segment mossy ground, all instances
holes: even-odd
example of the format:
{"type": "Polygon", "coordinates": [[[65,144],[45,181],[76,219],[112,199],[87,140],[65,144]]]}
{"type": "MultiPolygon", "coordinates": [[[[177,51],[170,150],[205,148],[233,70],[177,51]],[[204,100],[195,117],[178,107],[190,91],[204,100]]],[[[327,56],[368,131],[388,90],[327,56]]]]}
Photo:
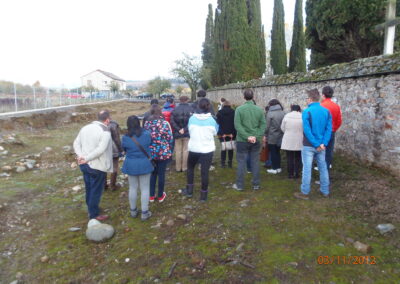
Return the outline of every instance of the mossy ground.
{"type": "MultiPolygon", "coordinates": [[[[333,174],[332,198],[326,199],[320,197],[314,185],[310,201],[296,200],[292,194],[299,189],[299,181],[287,180],[285,174],[271,176],[262,171],[262,190],[255,192],[248,187],[244,192],[235,192],[229,187],[235,178],[235,170],[218,168],[219,155],[214,156],[216,170],[210,173],[210,191],[208,203],[198,202],[199,188],[199,172],[196,172],[196,189],[194,199],[185,199],[178,194],[177,190],[185,186],[185,174],[174,172],[172,163],[167,175],[166,191],[169,195],[163,204],[151,204],[152,218],[146,222],[130,218],[126,186],[118,192],[105,191],[100,205],[111,218],[107,222],[116,228],[116,234],[110,241],[98,244],[89,242],[84,235],[87,222],[86,207],[84,203],[84,191],[74,194],[71,189],[74,185],[83,184],[79,170],[70,168],[71,157],[63,155],[62,146],[71,144],[82,124],[70,124],[57,129],[18,133],[20,139],[26,143],[25,147],[9,149],[20,157],[40,151],[46,146],[53,146],[53,151],[44,155],[41,162],[48,168],[37,171],[30,171],[0,181],[0,204],[8,203],[1,211],[0,268],[0,283],[8,283],[15,279],[17,272],[21,272],[26,283],[150,283],[157,279],[165,283],[398,283],[400,279],[400,252],[399,229],[384,237],[373,228],[380,222],[387,222],[386,216],[369,216],[358,210],[368,210],[364,203],[350,202],[347,197],[353,190],[367,188],[370,181],[382,180],[395,190],[399,191],[399,181],[381,171],[358,164],[342,156],[336,155],[333,174]],[[373,251],[367,255],[376,256],[376,265],[358,264],[339,264],[321,265],[317,263],[318,256],[364,256],[345,240],[347,236],[372,246],[373,251]],[[67,231],[71,227],[81,227],[82,231],[74,232],[67,231]],[[39,259],[46,254],[50,260],[44,264],[39,259]],[[186,221],[176,218],[179,213],[187,216],[186,221]],[[168,219],[174,220],[174,226],[165,225],[168,219]],[[175,262],[176,266],[170,278],[168,273],[175,262]],[[243,200],[249,200],[246,207],[241,206],[243,200]],[[158,223],[162,223],[159,228],[151,228],[158,223]]],[[[127,115],[140,111],[132,109],[132,104],[121,104],[111,106],[117,110],[113,116],[124,127],[127,115]]],[[[250,186],[250,174],[246,184],[250,186]]],[[[1,163],[11,162],[15,157],[1,163]]],[[[398,228],[400,223],[392,222],[398,228]]]]}

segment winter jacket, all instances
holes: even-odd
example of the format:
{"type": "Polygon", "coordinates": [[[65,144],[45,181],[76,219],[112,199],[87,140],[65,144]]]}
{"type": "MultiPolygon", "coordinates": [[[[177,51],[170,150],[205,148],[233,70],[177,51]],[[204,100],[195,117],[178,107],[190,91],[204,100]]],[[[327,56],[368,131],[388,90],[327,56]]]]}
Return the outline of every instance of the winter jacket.
{"type": "Polygon", "coordinates": [[[332,118],[330,112],[325,108],[321,106],[319,102],[313,102],[304,110],[302,115],[304,136],[303,143],[304,146],[309,146],[317,148],[322,144],[327,147],[331,137],[332,127],[332,118]]]}
{"type": "Polygon", "coordinates": [[[214,137],[218,131],[218,125],[217,123],[210,113],[201,114],[195,113],[190,117],[189,121],[188,126],[190,137],[188,144],[188,149],[190,152],[203,153],[209,153],[215,151],[215,146],[214,137]]]}
{"type": "Polygon", "coordinates": [[[281,145],[283,136],[283,133],[281,129],[282,120],[283,120],[285,114],[280,105],[275,105],[270,107],[266,117],[266,126],[265,135],[267,139],[267,143],[270,144],[275,144],[279,146],[281,145]]]}
{"type": "MultiPolygon", "coordinates": [[[[124,173],[132,176],[150,174],[153,170],[153,166],[148,158],[133,141],[132,138],[125,134],[122,138],[122,146],[125,152],[126,152],[126,156],[123,164],[122,171],[124,173]]],[[[143,129],[142,133],[139,137],[133,136],[137,141],[147,152],[150,157],[151,136],[148,131],[143,129]]]]}
{"type": "MultiPolygon", "coordinates": [[[[198,103],[201,98],[192,103],[192,108],[193,113],[199,113],[203,112],[198,108],[198,103]]],[[[210,103],[210,110],[209,110],[211,114],[211,115],[215,117],[215,113],[213,105],[211,101],[207,98],[206,98],[210,103]]]]}
{"type": "Polygon", "coordinates": [[[151,120],[147,120],[145,124],[144,128],[150,132],[152,142],[150,146],[151,155],[152,159],[157,160],[167,160],[171,158],[172,154],[172,146],[173,140],[172,131],[169,123],[165,119],[160,118],[160,119],[151,120]]]}
{"type": "Polygon", "coordinates": [[[281,129],[284,133],[282,141],[281,150],[297,151],[301,151],[303,147],[303,133],[302,116],[301,112],[293,111],[284,116],[281,126],[281,129]]]}
{"type": "Polygon", "coordinates": [[[241,106],[237,108],[235,112],[234,125],[237,132],[236,141],[241,142],[247,142],[248,137],[255,136],[258,142],[262,142],[262,137],[264,133],[266,125],[265,118],[263,110],[259,107],[255,105],[254,101],[248,101],[241,106]]]}
{"type": "Polygon", "coordinates": [[[171,118],[171,114],[174,109],[175,109],[175,105],[173,104],[168,103],[170,102],[166,102],[163,107],[162,112],[163,115],[166,121],[168,121],[170,124],[171,118]]]}
{"type": "Polygon", "coordinates": [[[322,106],[328,109],[331,114],[332,118],[332,131],[335,132],[339,129],[342,123],[342,116],[340,106],[332,101],[330,98],[326,98],[326,99],[322,101],[321,106],[322,106]]]}
{"type": "Polygon", "coordinates": [[[120,134],[120,128],[117,122],[113,120],[111,120],[109,126],[108,126],[110,130],[113,143],[112,144],[113,154],[113,158],[119,157],[120,155],[123,151],[121,143],[120,134]]]}
{"type": "Polygon", "coordinates": [[[193,113],[193,108],[187,103],[180,103],[173,111],[171,115],[171,125],[175,139],[184,138],[188,138],[189,136],[188,124],[189,120],[193,113]],[[184,129],[184,134],[180,134],[179,131],[180,129],[184,129]]]}
{"type": "Polygon", "coordinates": [[[90,124],[83,127],[74,141],[73,146],[75,152],[78,157],[83,157],[87,161],[89,166],[94,169],[104,172],[113,172],[112,153],[112,143],[111,134],[109,128],[104,124],[98,121],[95,121],[90,124]]]}
{"type": "MultiPolygon", "coordinates": [[[[224,141],[222,137],[224,135],[228,135],[232,134],[233,135],[233,139],[232,140],[235,140],[236,136],[236,130],[234,124],[235,110],[234,110],[229,106],[223,106],[223,107],[217,114],[217,122],[219,126],[218,136],[220,137],[220,142],[224,141]]],[[[230,137],[226,137],[225,136],[225,141],[230,141],[231,139],[230,137]]]]}
{"type": "Polygon", "coordinates": [[[143,116],[142,123],[142,127],[144,127],[145,123],[151,115],[150,111],[148,111],[144,113],[143,116]]]}

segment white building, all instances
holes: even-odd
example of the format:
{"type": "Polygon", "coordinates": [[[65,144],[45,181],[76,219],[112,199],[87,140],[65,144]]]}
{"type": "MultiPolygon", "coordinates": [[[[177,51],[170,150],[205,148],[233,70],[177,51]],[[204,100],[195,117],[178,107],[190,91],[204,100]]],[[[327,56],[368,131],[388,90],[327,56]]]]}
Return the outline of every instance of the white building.
{"type": "Polygon", "coordinates": [[[100,91],[110,91],[110,87],[113,82],[119,85],[119,91],[126,90],[126,81],[119,77],[109,72],[103,71],[98,69],[92,72],[81,77],[81,81],[82,87],[87,87],[91,86],[95,88],[100,91]]]}

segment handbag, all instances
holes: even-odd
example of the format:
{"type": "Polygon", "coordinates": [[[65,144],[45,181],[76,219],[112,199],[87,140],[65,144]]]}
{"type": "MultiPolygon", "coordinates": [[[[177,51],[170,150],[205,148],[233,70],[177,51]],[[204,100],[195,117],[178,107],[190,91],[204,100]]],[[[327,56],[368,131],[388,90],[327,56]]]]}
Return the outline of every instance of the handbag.
{"type": "Polygon", "coordinates": [[[132,140],[136,145],[148,159],[151,163],[154,168],[156,167],[156,165],[154,161],[145,150],[142,146],[143,145],[140,145],[136,139],[133,136],[129,138],[133,139],[132,140]]]}
{"type": "Polygon", "coordinates": [[[233,139],[233,135],[231,134],[225,135],[225,134],[222,136],[223,142],[221,142],[221,150],[224,151],[229,150],[233,150],[235,149],[235,145],[233,140],[232,139],[233,139]],[[230,141],[225,141],[225,137],[230,137],[231,139],[230,141]]]}
{"type": "Polygon", "coordinates": [[[262,162],[266,162],[268,160],[269,154],[269,150],[267,145],[263,146],[260,152],[260,161],[262,162]]]}

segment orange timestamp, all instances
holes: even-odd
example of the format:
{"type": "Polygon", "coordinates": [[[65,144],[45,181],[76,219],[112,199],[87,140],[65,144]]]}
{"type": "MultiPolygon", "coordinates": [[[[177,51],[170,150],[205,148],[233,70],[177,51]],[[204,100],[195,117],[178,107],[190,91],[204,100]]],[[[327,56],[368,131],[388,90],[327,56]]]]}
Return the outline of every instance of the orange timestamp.
{"type": "Polygon", "coordinates": [[[319,256],[317,259],[317,263],[321,265],[342,264],[350,264],[359,265],[364,264],[373,265],[377,264],[377,260],[375,256],[319,256]]]}

